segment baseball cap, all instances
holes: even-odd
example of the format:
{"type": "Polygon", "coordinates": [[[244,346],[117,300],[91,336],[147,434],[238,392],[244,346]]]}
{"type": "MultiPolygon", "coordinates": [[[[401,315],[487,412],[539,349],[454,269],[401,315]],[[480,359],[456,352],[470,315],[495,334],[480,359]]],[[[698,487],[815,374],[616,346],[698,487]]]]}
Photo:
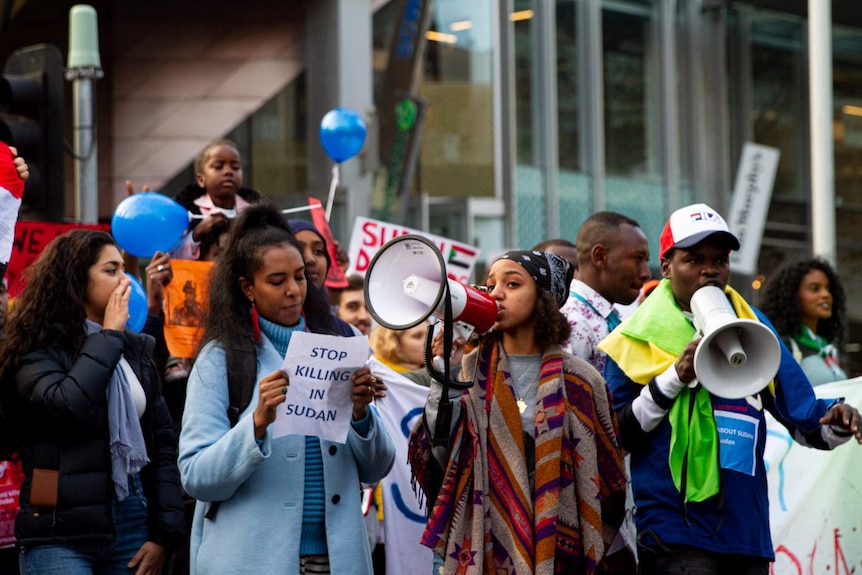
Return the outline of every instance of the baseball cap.
{"type": "Polygon", "coordinates": [[[672,213],[660,235],[660,244],[659,259],[663,259],[668,251],[674,248],[685,248],[692,247],[712,234],[719,234],[727,238],[731,250],[737,250],[741,247],[738,238],[730,232],[726,222],[715,210],[703,203],[699,203],[680,208],[672,213]]]}

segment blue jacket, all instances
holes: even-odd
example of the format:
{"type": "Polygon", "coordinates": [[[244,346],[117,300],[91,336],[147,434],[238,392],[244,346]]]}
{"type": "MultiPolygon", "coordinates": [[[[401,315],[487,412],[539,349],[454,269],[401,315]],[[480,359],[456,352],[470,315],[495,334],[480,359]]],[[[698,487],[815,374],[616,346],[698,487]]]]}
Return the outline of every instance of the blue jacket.
{"type": "MultiPolygon", "coordinates": [[[[271,427],[266,432],[262,448],[255,441],[252,415],[258,400],[257,385],[250,404],[232,429],[227,416],[228,399],[225,353],[220,344],[210,342],[201,352],[190,375],[180,441],[179,464],[183,486],[197,501],[191,535],[190,554],[191,574],[236,573],[245,572],[299,574],[299,551],[304,499],[305,437],[298,434],[272,439],[271,427]],[[222,501],[215,520],[203,518],[209,502],[222,501]]],[[[373,573],[369,546],[360,505],[360,482],[373,483],[386,476],[395,461],[395,446],[373,407],[364,421],[352,422],[346,445],[321,440],[325,476],[326,531],[331,573],[369,574],[373,573]]],[[[283,359],[265,336],[257,351],[257,380],[281,367],[283,359]]]]}
{"type": "MultiPolygon", "coordinates": [[[[775,378],[775,396],[765,389],[754,397],[733,400],[710,396],[719,436],[722,493],[699,503],[690,502],[683,507],[671,476],[668,463],[671,426],[666,416],[652,431],[645,432],[633,414],[632,404],[645,387],[632,381],[611,358],[605,366],[605,378],[612,392],[623,445],[631,454],[631,481],[636,510],[635,519],[639,532],[652,531],[666,544],[680,544],[718,553],[743,555],[774,559],[769,523],[766,473],[763,460],[766,437],[764,411],[768,411],[789,430],[798,443],[820,449],[829,449],[846,440],[824,430],[819,421],[834,402],[817,399],[802,370],[782,342],[780,367],[775,378]]],[[[775,332],[774,328],[760,311],[752,308],[759,320],[775,332]]],[[[654,538],[647,538],[645,545],[655,546],[654,538]]]]}

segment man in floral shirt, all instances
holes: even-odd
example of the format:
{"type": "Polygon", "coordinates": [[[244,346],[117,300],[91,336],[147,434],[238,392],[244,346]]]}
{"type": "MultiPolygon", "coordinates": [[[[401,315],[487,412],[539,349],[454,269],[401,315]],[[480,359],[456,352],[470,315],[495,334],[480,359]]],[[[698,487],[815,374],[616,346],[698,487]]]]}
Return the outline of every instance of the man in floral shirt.
{"type": "Polygon", "coordinates": [[[578,231],[576,242],[578,257],[578,277],[572,282],[568,300],[561,310],[567,317],[572,329],[567,346],[568,351],[592,364],[602,374],[605,363],[605,355],[597,350],[598,345],[620,321],[618,313],[614,308],[614,304],[628,305],[635,301],[645,281],[650,280],[648,240],[636,221],[619,213],[603,211],[595,213],[586,219],[578,231]]]}
{"type": "MultiPolygon", "coordinates": [[[[569,297],[561,312],[565,314],[572,329],[567,346],[570,352],[592,364],[601,374],[604,370],[606,355],[596,347],[621,321],[614,304],[628,305],[636,300],[644,283],[650,278],[648,240],[636,221],[619,213],[603,211],[593,214],[582,224],[577,235],[578,277],[571,282],[569,297]]],[[[603,575],[627,574],[635,572],[634,541],[635,529],[624,525],[601,565],[603,575]]]]}

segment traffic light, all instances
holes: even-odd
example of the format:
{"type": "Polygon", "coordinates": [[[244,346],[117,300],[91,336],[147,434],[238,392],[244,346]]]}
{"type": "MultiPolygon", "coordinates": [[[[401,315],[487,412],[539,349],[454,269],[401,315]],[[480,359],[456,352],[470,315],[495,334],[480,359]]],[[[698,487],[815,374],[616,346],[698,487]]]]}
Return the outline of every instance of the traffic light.
{"type": "Polygon", "coordinates": [[[17,148],[19,155],[27,161],[31,175],[26,184],[22,205],[22,217],[47,221],[60,221],[64,212],[64,69],[62,55],[57,47],[45,43],[16,50],[7,60],[0,81],[0,140],[17,148]]]}

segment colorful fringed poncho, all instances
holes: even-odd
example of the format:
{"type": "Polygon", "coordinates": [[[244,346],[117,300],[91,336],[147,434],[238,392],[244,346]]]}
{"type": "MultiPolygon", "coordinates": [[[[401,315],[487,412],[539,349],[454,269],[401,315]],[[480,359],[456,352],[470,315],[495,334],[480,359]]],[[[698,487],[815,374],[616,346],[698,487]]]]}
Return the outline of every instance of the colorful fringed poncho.
{"type": "MultiPolygon", "coordinates": [[[[535,476],[531,485],[521,421],[504,353],[500,344],[486,343],[463,359],[462,379],[474,381],[474,386],[460,398],[460,415],[452,433],[448,461],[438,498],[430,502],[431,510],[423,542],[445,560],[443,572],[462,574],[593,574],[624,518],[626,479],[615,417],[605,382],[592,366],[556,348],[543,354],[535,411],[535,476]]],[[[411,435],[409,458],[417,483],[425,490],[428,485],[429,466],[436,464],[431,453],[432,437],[421,421],[411,435]]]]}

